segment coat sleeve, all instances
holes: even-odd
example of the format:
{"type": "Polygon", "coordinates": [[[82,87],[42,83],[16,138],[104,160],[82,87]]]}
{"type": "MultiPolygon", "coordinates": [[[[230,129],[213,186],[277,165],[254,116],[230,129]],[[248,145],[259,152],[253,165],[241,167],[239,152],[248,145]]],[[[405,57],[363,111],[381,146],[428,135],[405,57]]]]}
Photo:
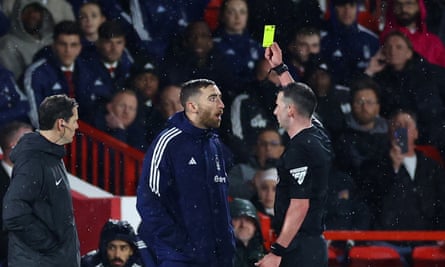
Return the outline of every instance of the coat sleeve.
{"type": "Polygon", "coordinates": [[[39,159],[33,159],[24,163],[20,163],[15,166],[14,171],[13,178],[4,199],[3,208],[3,217],[4,229],[14,234],[24,243],[33,249],[40,252],[49,251],[57,245],[57,241],[54,235],[46,225],[34,214],[33,210],[36,202],[39,201],[43,186],[43,172],[39,159]]]}
{"type": "Polygon", "coordinates": [[[187,233],[179,226],[183,223],[178,221],[174,218],[178,218],[179,214],[174,201],[169,193],[174,183],[173,167],[169,162],[165,153],[158,153],[158,150],[151,148],[144,161],[143,170],[137,193],[137,209],[142,219],[142,223],[140,227],[141,238],[148,244],[156,243],[153,245],[160,249],[173,250],[181,250],[186,246],[187,240],[187,233]]]}

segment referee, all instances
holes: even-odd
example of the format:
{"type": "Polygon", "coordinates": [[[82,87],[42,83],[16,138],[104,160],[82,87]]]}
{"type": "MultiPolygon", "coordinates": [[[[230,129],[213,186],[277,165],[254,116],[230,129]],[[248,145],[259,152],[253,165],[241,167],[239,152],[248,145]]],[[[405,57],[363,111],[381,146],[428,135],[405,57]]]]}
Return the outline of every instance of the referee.
{"type": "Polygon", "coordinates": [[[275,212],[273,227],[279,235],[276,241],[271,247],[271,252],[255,264],[256,266],[265,267],[286,267],[290,266],[307,267],[320,267],[327,266],[327,246],[322,234],[324,229],[323,218],[324,208],[327,195],[328,176],[331,164],[331,144],[322,127],[312,116],[317,104],[316,97],[312,90],[307,85],[300,83],[295,83],[282,61],[282,54],[278,44],[274,43],[271,47],[266,49],[265,56],[274,71],[278,74],[283,87],[277,97],[274,113],[281,127],[285,129],[290,139],[281,157],[278,168],[279,182],[276,189],[275,212]]]}

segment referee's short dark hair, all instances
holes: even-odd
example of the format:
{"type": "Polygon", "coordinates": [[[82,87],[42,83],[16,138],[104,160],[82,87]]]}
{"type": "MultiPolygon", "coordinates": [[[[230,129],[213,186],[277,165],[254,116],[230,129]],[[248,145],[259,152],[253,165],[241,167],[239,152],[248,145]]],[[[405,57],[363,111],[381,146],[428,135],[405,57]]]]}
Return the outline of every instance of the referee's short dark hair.
{"type": "Polygon", "coordinates": [[[303,83],[298,82],[294,82],[289,84],[282,88],[283,96],[284,98],[289,99],[292,103],[296,105],[299,114],[304,117],[311,118],[317,106],[317,99],[315,94],[311,88],[307,85],[303,83]]]}
{"type": "Polygon", "coordinates": [[[42,102],[39,107],[38,113],[39,115],[39,122],[40,130],[49,130],[53,128],[56,120],[61,119],[68,121],[73,115],[73,108],[78,107],[78,104],[74,98],[71,98],[65,95],[60,94],[58,95],[54,95],[46,97],[42,102]]]}
{"type": "Polygon", "coordinates": [[[180,95],[180,101],[183,107],[186,108],[186,104],[190,97],[197,95],[200,93],[200,89],[203,88],[216,85],[214,81],[207,79],[194,79],[196,80],[191,80],[184,83],[180,86],[182,87],[180,95]]]}

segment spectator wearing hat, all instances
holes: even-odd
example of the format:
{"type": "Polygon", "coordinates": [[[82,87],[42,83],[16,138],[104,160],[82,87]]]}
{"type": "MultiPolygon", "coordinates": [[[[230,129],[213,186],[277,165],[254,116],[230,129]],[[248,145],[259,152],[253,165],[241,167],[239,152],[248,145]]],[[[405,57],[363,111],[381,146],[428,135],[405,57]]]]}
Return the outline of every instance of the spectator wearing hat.
{"type": "Polygon", "coordinates": [[[151,142],[156,135],[163,127],[166,120],[163,117],[160,110],[159,100],[160,82],[158,70],[156,69],[154,64],[150,61],[143,60],[132,65],[131,71],[131,75],[129,79],[129,87],[133,89],[136,93],[138,104],[138,115],[137,119],[140,124],[144,125],[145,132],[144,134],[148,144],[151,142]]]}
{"type": "Polygon", "coordinates": [[[236,198],[229,203],[230,207],[230,213],[234,230],[236,242],[236,249],[234,263],[234,267],[255,267],[254,263],[263,257],[265,252],[262,242],[261,230],[260,227],[256,210],[252,203],[248,200],[236,198]]]}
{"type": "Polygon", "coordinates": [[[332,68],[331,72],[336,84],[348,85],[356,73],[362,73],[367,66],[372,56],[376,53],[379,48],[379,43],[378,36],[370,30],[365,28],[357,23],[357,15],[358,11],[357,4],[358,0],[333,0],[331,3],[331,17],[326,32],[322,34],[321,47],[321,53],[324,59],[326,59],[332,68]]]}
{"type": "Polygon", "coordinates": [[[350,88],[335,83],[335,80],[332,76],[331,72],[332,68],[323,60],[318,59],[312,61],[306,65],[305,78],[303,81],[311,87],[316,95],[318,103],[316,109],[316,116],[323,124],[334,141],[343,130],[345,123],[345,116],[350,113],[351,109],[350,102],[350,88]]]}
{"type": "Polygon", "coordinates": [[[251,201],[254,205],[258,211],[273,217],[274,213],[274,205],[276,185],[278,181],[278,176],[277,169],[274,167],[269,168],[257,171],[253,179],[253,183],[255,188],[255,195],[251,199],[251,201]]]}
{"type": "Polygon", "coordinates": [[[132,227],[127,221],[110,220],[105,223],[100,234],[99,247],[98,249],[90,252],[83,256],[81,260],[81,267],[93,267],[97,266],[110,267],[143,267],[141,266],[150,267],[154,267],[150,263],[144,262],[146,253],[142,250],[146,248],[142,241],[140,241],[132,227]]]}
{"type": "Polygon", "coordinates": [[[261,227],[262,236],[264,241],[264,245],[265,249],[269,251],[270,247],[276,240],[276,235],[271,226],[271,222],[273,218],[274,214],[274,206],[275,200],[276,186],[278,182],[278,173],[276,167],[272,167],[260,170],[256,172],[253,179],[253,183],[255,188],[255,194],[250,200],[254,205],[257,210],[257,213],[261,227]]]}

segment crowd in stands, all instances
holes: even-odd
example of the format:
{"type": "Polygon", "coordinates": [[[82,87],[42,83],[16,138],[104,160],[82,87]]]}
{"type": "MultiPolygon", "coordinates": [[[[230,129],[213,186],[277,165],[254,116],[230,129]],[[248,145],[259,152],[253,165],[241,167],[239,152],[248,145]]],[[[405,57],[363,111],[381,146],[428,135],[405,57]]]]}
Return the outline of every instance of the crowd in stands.
{"type": "MultiPolygon", "coordinates": [[[[130,1],[116,0],[2,0],[0,7],[0,128],[17,127],[11,134],[16,135],[28,126],[11,122],[28,123],[38,130],[37,108],[46,96],[63,93],[77,99],[81,120],[144,152],[174,113],[183,109],[179,102],[180,84],[191,79],[204,78],[214,80],[222,92],[225,108],[220,134],[230,154],[228,175],[230,182],[229,193],[237,207],[234,225],[250,224],[252,231],[262,233],[254,245],[243,239],[238,245],[246,250],[236,258],[249,262],[238,266],[253,266],[251,262],[266,251],[273,240],[273,231],[270,226],[276,180],[274,169],[289,137],[279,127],[274,115],[275,97],[281,85],[265,59],[262,44],[264,24],[276,24],[276,40],[283,49],[284,61],[295,80],[306,83],[313,89],[318,99],[316,118],[324,125],[333,143],[335,159],[329,183],[330,187],[326,218],[327,229],[444,230],[445,224],[445,176],[442,162],[435,161],[416,149],[417,146],[432,146],[445,160],[445,5],[443,1],[425,0],[282,0],[221,0],[171,1],[149,0],[130,1]],[[404,139],[398,135],[399,129],[405,129],[404,139]],[[258,244],[267,244],[258,250],[258,244]]],[[[3,162],[8,160],[9,139],[2,134],[3,162]]],[[[413,244],[395,244],[405,248],[413,244]]]]}

